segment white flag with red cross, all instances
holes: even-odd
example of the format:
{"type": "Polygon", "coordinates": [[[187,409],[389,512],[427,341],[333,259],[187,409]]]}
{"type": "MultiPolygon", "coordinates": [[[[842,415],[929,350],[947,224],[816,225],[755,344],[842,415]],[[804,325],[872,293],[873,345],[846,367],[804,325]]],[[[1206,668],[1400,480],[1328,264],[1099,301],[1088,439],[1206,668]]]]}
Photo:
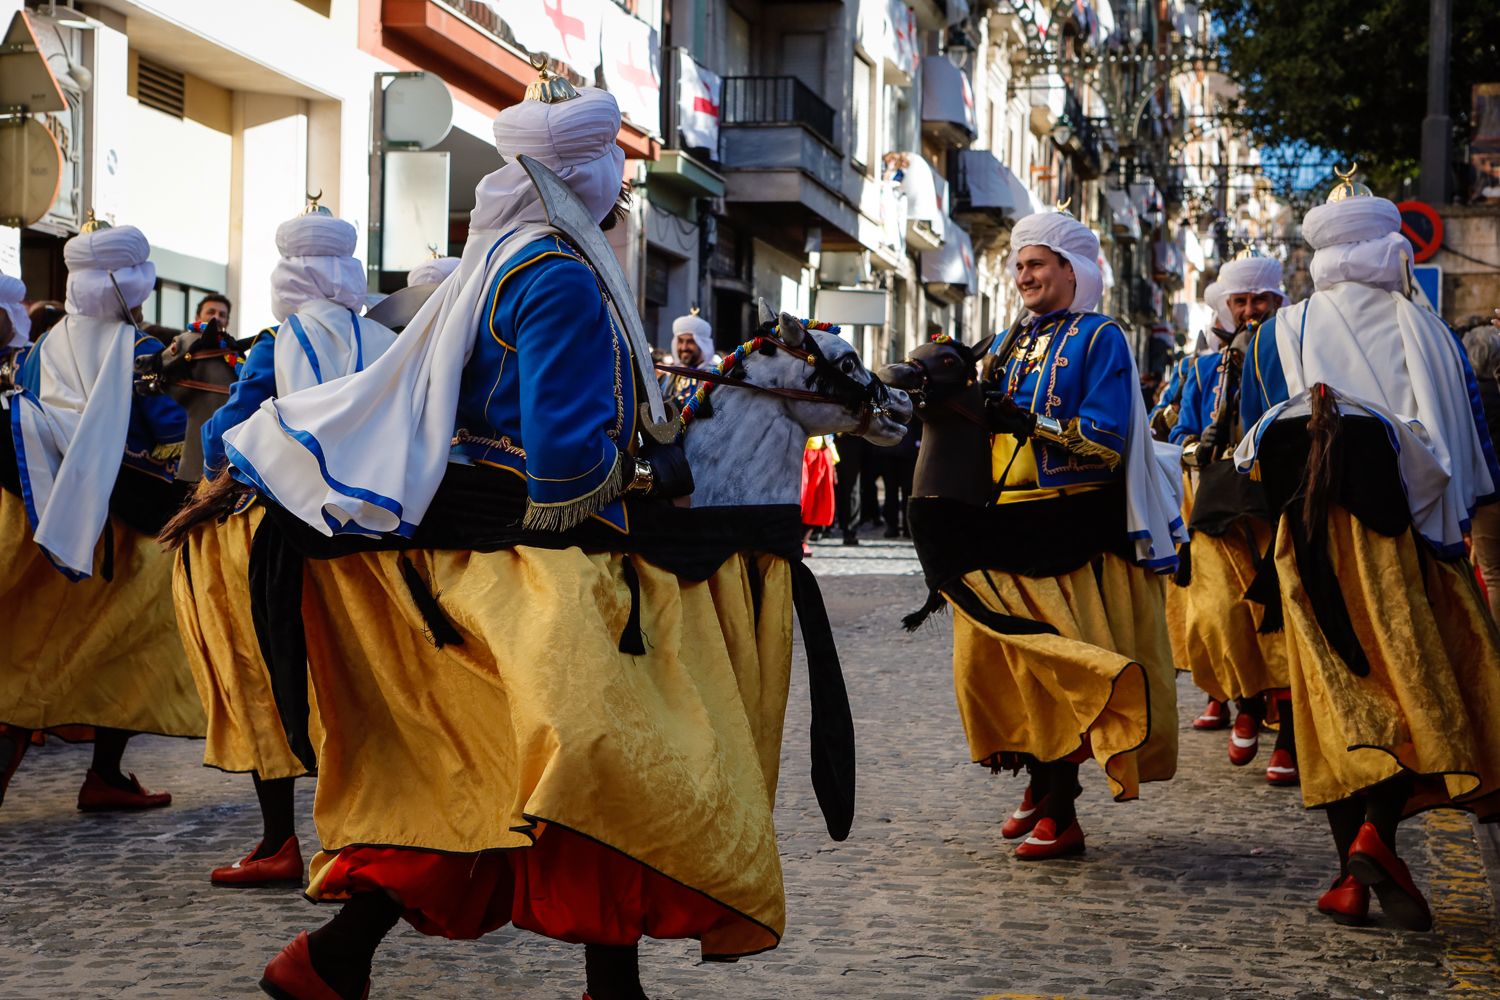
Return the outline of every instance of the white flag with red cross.
{"type": "Polygon", "coordinates": [[[717,158],[722,82],[720,77],[701,67],[685,50],[678,49],[678,126],[686,148],[706,148],[717,158]]]}
{"type": "Polygon", "coordinates": [[[605,3],[601,34],[601,51],[604,81],[607,88],[615,97],[624,116],[636,127],[654,135],[661,135],[661,69],[659,36],[654,28],[611,3],[605,3]]]}
{"type": "Polygon", "coordinates": [[[600,62],[600,33],[605,8],[618,9],[606,0],[484,0],[510,28],[516,42],[529,53],[545,52],[550,58],[561,61],[592,85],[600,62]]]}

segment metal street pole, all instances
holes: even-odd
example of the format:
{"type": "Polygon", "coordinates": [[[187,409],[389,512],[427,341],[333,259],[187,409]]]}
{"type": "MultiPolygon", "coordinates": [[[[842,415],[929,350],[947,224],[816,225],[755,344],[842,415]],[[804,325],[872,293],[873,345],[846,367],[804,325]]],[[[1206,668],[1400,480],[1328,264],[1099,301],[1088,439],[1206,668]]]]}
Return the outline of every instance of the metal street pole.
{"type": "Polygon", "coordinates": [[[1442,205],[1448,202],[1452,134],[1451,121],[1448,111],[1451,0],[1430,0],[1428,87],[1427,114],[1423,121],[1421,137],[1421,166],[1418,191],[1422,200],[1433,205],[1442,205]]]}

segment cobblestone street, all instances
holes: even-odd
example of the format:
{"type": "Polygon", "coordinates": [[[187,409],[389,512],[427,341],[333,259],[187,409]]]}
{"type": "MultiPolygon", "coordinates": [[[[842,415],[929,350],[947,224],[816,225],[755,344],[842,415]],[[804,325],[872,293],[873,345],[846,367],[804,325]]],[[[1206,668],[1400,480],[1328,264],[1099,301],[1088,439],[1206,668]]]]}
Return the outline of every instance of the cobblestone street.
{"type": "MultiPolygon", "coordinates": [[[[1232,769],[1225,758],[1225,735],[1184,732],[1178,780],[1145,788],[1139,803],[1113,804],[1097,769],[1086,769],[1079,813],[1089,839],[1085,858],[1030,866],[1013,861],[998,825],[1022,794],[1022,780],[993,776],[968,762],[951,688],[949,624],[942,616],[913,636],[900,631],[899,617],[924,599],[907,544],[869,540],[856,549],[821,543],[814,558],[842,652],[859,738],[859,815],[845,844],[829,842],[807,780],[807,706],[804,680],[794,677],[778,813],[790,919],[779,950],[732,965],[701,965],[692,943],[644,943],[643,977],[655,997],[804,998],[853,997],[971,1000],[982,997],[1359,998],[1500,997],[1494,905],[1473,827],[1466,818],[1437,813],[1404,826],[1403,848],[1437,913],[1437,931],[1427,935],[1337,927],[1312,906],[1333,873],[1333,856],[1322,816],[1303,812],[1297,792],[1268,788],[1258,768],[1232,769]]],[[[140,816],[80,815],[73,802],[87,762],[87,749],[52,743],[28,756],[0,813],[0,1000],[251,996],[263,963],[299,930],[321,923],[322,914],[293,891],[216,891],[206,881],[210,867],[238,858],[253,845],[259,826],[250,779],[202,768],[198,743],[142,737],[127,754],[126,767],[176,796],[173,808],[140,816]]],[[[506,930],[474,943],[425,938],[402,924],[378,955],[372,997],[571,998],[582,993],[582,949],[506,930]]],[[[304,849],[311,845],[311,784],[299,792],[304,849]]],[[[1184,679],[1180,687],[1185,725],[1201,701],[1184,679]]]]}

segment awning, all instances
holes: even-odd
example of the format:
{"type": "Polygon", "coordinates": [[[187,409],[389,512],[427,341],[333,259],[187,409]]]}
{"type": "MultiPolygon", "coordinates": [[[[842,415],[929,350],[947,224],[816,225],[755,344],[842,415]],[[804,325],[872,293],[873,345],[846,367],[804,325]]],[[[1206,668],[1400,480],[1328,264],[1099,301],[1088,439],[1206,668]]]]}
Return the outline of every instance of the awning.
{"type": "Polygon", "coordinates": [[[1013,222],[1035,211],[1032,195],[1011,170],[1002,163],[990,150],[970,150],[950,152],[950,162],[953,168],[954,198],[967,211],[999,211],[1008,221],[1013,222]]]}
{"type": "Polygon", "coordinates": [[[943,238],[948,212],[948,184],[919,152],[893,154],[892,163],[901,174],[901,186],[906,198],[906,215],[908,223],[925,223],[939,241],[943,238]]]}
{"type": "Polygon", "coordinates": [[[1124,189],[1110,188],[1104,192],[1110,215],[1112,231],[1117,238],[1134,240],[1139,239],[1141,232],[1139,214],[1128,193],[1124,189]]]}
{"type": "Polygon", "coordinates": [[[976,294],[978,290],[977,273],[972,242],[967,232],[949,220],[946,237],[942,246],[935,250],[923,251],[921,259],[922,281],[928,285],[943,286],[933,291],[947,290],[956,298],[976,294]]]}
{"type": "Polygon", "coordinates": [[[933,57],[922,60],[922,122],[944,123],[959,127],[971,137],[976,134],[973,93],[967,76],[945,57],[933,57]]]}

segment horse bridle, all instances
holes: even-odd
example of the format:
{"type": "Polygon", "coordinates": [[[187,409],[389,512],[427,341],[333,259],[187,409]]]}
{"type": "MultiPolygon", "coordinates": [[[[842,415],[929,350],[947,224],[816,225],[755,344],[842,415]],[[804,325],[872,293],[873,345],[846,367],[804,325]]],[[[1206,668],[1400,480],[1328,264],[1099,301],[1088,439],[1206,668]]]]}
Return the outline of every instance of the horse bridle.
{"type": "MultiPolygon", "coordinates": [[[[137,371],[138,391],[145,395],[165,392],[168,387],[177,387],[225,395],[231,391],[229,386],[176,376],[169,373],[167,368],[182,365],[189,365],[199,361],[221,359],[232,365],[240,360],[241,355],[235,348],[222,346],[203,350],[189,349],[179,358],[174,358],[166,365],[161,364],[161,354],[152,356],[156,363],[154,369],[137,371]]],[[[224,343],[221,334],[218,343],[224,343]]]]}
{"type": "Polygon", "coordinates": [[[859,416],[859,422],[850,433],[860,435],[867,433],[875,418],[889,413],[889,388],[871,371],[869,383],[861,383],[825,356],[810,333],[805,341],[806,347],[795,347],[770,333],[761,333],[744,345],[751,352],[769,355],[779,350],[805,363],[812,369],[804,384],[821,388],[805,390],[762,385],[746,381],[744,367],[738,367],[729,375],[714,370],[659,363],[654,366],[658,371],[680,375],[697,381],[746,389],[782,398],[837,405],[859,416]]]}
{"type": "MultiPolygon", "coordinates": [[[[925,361],[908,355],[901,363],[914,368],[921,376],[921,383],[914,392],[920,395],[924,405],[942,406],[961,417],[980,426],[986,426],[981,417],[962,406],[954,395],[947,395],[934,399],[929,397],[928,390],[933,381],[929,366],[925,361]]],[[[972,370],[975,361],[962,344],[952,344],[966,362],[966,367],[972,370]]],[[[969,381],[959,388],[966,388],[973,382],[969,381]]]]}

